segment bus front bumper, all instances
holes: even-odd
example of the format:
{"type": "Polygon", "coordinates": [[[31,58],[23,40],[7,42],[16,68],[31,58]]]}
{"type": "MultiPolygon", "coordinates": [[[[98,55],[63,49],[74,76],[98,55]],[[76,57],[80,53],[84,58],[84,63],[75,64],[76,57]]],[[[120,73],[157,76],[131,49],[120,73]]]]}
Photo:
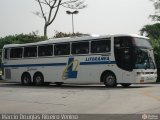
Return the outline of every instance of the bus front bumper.
{"type": "Polygon", "coordinates": [[[157,74],[140,74],[142,75],[138,75],[136,81],[136,83],[152,83],[156,82],[157,78],[157,74]]]}

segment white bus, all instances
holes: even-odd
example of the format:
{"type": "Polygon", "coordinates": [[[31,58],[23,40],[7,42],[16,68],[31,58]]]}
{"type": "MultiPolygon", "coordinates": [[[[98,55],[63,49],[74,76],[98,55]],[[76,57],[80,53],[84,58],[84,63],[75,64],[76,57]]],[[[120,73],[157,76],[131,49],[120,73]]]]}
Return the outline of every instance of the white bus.
{"type": "Polygon", "coordinates": [[[156,82],[157,76],[157,71],[154,59],[153,49],[148,41],[148,38],[146,37],[135,35],[127,35],[118,35],[96,36],[90,36],[80,37],[66,38],[52,39],[40,42],[24,44],[10,44],[3,47],[2,63],[3,69],[3,79],[7,80],[11,82],[20,82],[24,85],[29,85],[33,84],[36,85],[40,85],[45,82],[54,83],[58,85],[65,83],[104,83],[108,87],[115,87],[118,83],[125,87],[129,86],[133,83],[143,83],[156,82]]]}

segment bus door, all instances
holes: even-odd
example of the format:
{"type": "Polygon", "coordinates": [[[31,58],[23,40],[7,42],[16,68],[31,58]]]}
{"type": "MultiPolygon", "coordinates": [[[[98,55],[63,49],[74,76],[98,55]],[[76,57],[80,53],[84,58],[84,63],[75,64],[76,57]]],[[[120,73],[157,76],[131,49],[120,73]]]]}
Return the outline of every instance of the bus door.
{"type": "Polygon", "coordinates": [[[132,72],[132,54],[130,53],[132,53],[130,48],[124,48],[122,51],[122,63],[121,61],[122,65],[123,73],[122,72],[123,81],[126,83],[130,83],[132,79],[131,79],[133,74],[132,74],[131,70],[132,72]]]}
{"type": "Polygon", "coordinates": [[[118,67],[122,70],[119,71],[121,71],[120,73],[122,74],[122,78],[121,80],[122,84],[124,81],[124,83],[128,82],[129,83],[131,79],[132,73],[131,71],[133,70],[133,64],[132,60],[133,56],[132,51],[132,47],[130,47],[130,41],[129,39],[131,38],[127,37],[116,37],[114,43],[115,41],[114,46],[115,44],[114,49],[115,59],[118,67]]]}

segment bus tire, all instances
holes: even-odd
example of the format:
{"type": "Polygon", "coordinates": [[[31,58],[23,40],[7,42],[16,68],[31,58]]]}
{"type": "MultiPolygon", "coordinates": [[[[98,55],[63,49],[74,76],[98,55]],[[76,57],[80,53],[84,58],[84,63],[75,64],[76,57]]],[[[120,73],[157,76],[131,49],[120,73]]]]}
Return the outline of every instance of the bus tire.
{"type": "Polygon", "coordinates": [[[34,85],[39,86],[44,84],[44,78],[42,74],[43,73],[38,72],[36,73],[35,73],[33,77],[33,81],[34,85]]]}
{"type": "Polygon", "coordinates": [[[110,72],[109,72],[105,74],[104,73],[103,80],[106,87],[116,87],[117,85],[117,83],[116,78],[114,74],[110,72]]]}
{"type": "Polygon", "coordinates": [[[122,83],[121,85],[126,88],[130,86],[132,84],[128,83],[122,83]]]}
{"type": "Polygon", "coordinates": [[[27,72],[26,72],[22,74],[21,81],[22,85],[31,85],[32,81],[31,83],[31,77],[29,73],[27,72]]]}

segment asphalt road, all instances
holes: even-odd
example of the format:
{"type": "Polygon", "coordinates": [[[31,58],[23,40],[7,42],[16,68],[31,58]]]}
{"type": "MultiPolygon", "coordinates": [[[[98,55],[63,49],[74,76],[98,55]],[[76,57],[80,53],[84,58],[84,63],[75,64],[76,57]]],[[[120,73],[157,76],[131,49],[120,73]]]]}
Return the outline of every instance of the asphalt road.
{"type": "Polygon", "coordinates": [[[141,114],[145,113],[160,114],[160,84],[139,84],[133,85],[129,88],[124,88],[120,86],[116,88],[107,88],[102,85],[64,85],[60,87],[54,85],[38,86],[40,87],[34,86],[23,86],[19,84],[4,83],[0,83],[0,113],[52,113],[57,114],[64,113],[69,114],[73,113],[78,114],[136,114],[141,114]]]}

